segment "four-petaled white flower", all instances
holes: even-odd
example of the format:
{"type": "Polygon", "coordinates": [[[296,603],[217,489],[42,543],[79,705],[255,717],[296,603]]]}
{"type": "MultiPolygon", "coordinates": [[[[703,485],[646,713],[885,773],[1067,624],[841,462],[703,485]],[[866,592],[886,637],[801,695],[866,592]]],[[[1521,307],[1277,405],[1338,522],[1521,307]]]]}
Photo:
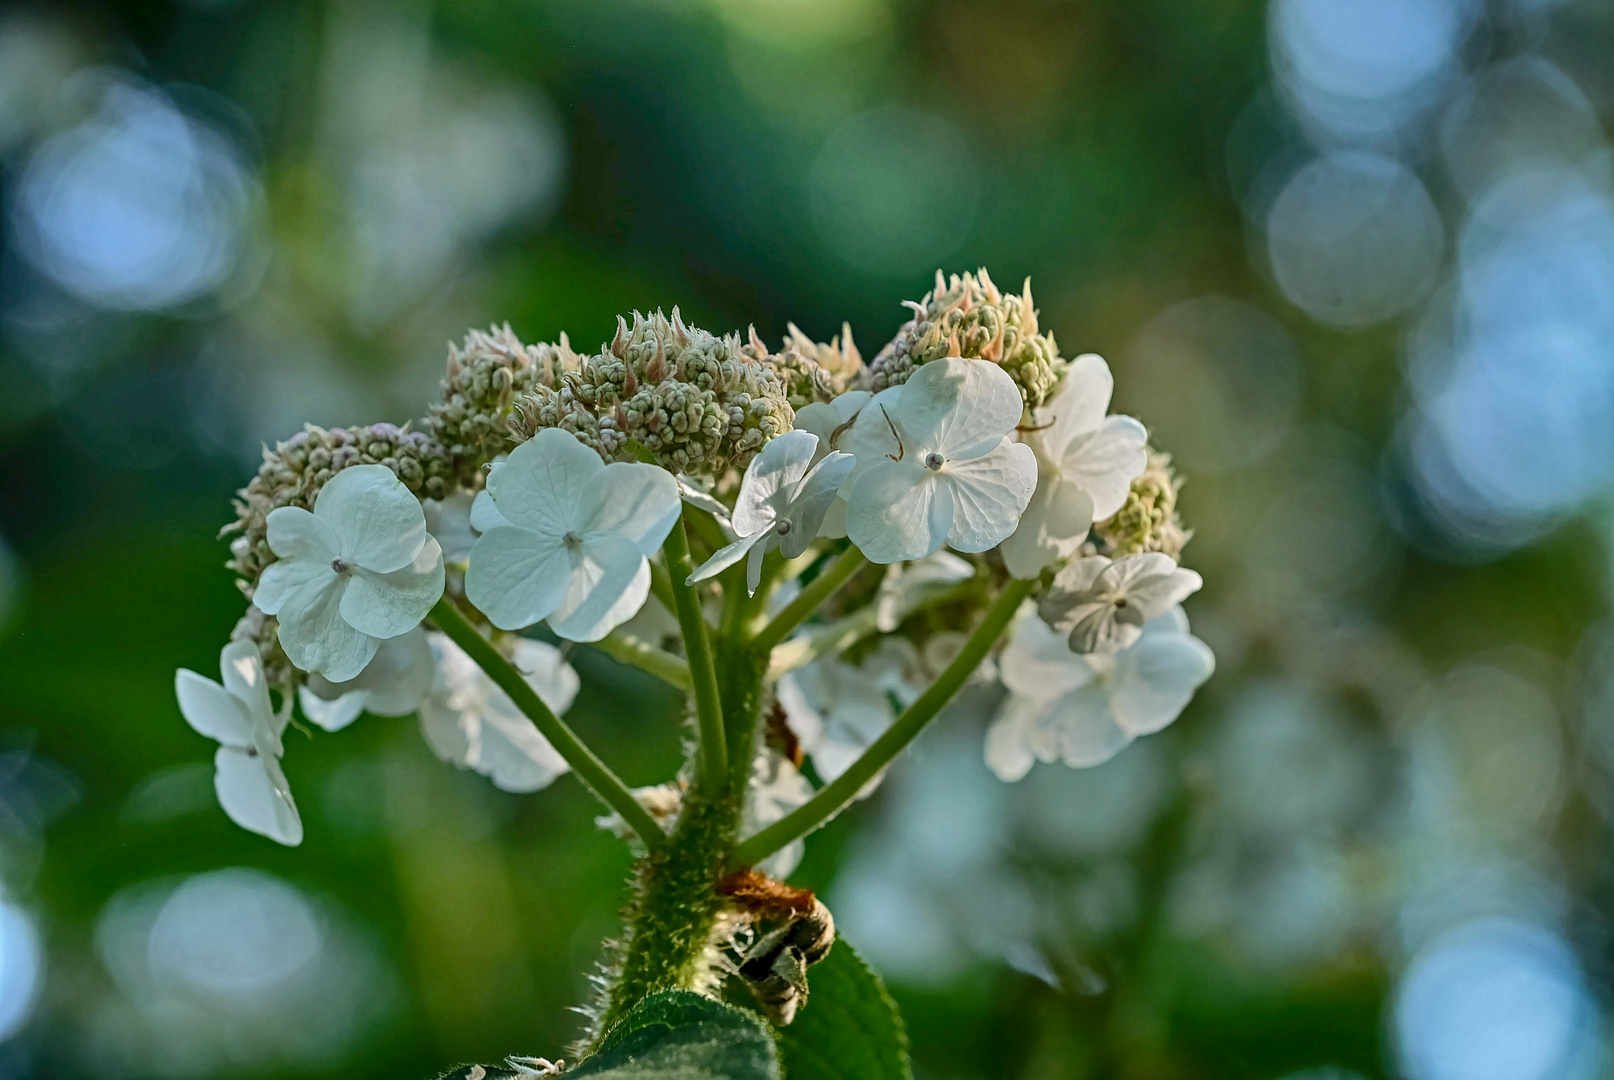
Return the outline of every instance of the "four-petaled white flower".
{"type": "Polygon", "coordinates": [[[260,610],[279,619],[279,641],[294,665],[338,683],[353,679],[366,667],[383,641],[415,629],[443,593],[445,576],[441,546],[428,534],[422,506],[390,469],[380,465],[358,465],[340,471],[319,491],[313,512],[293,507],[278,507],[267,516],[267,542],[279,559],[264,570],[252,599],[260,610]]]}
{"type": "Polygon", "coordinates": [[[945,543],[962,552],[981,552],[998,544],[1012,533],[1035,488],[1037,467],[1031,448],[1008,440],[1024,412],[1021,396],[1011,377],[991,361],[950,357],[924,364],[905,384],[882,391],[864,406],[840,443],[858,459],[847,495],[847,534],[871,561],[885,563],[924,558],[945,543]]]}
{"type": "Polygon", "coordinates": [[[383,641],[372,660],[356,678],[336,684],[319,675],[310,675],[306,683],[299,688],[299,699],[304,715],[312,722],[326,731],[335,732],[345,728],[366,711],[379,716],[399,717],[415,713],[431,684],[435,667],[424,629],[418,628],[403,635],[383,641]]]}
{"type": "Polygon", "coordinates": [[[1037,488],[1013,535],[1002,544],[1005,567],[1017,578],[1032,579],[1053,562],[1072,555],[1094,522],[1110,518],[1125,504],[1132,481],[1145,472],[1147,432],[1141,423],[1125,415],[1106,415],[1114,382],[1105,360],[1094,354],[1084,354],[1072,362],[1053,398],[1033,415],[1049,414],[1048,424],[1024,435],[1024,442],[1035,452],[1038,468],[1037,488]]]}
{"type": "Polygon", "coordinates": [[[193,729],[221,744],[215,755],[215,789],[222,808],[237,825],[292,847],[302,842],[303,828],[279,759],[283,752],[281,736],[290,714],[278,717],[272,710],[267,683],[257,646],[248,640],[227,644],[220,656],[222,685],[185,668],[177,671],[174,685],[181,713],[193,729]]]}
{"type": "MultiPolygon", "coordinates": [[[[422,734],[437,757],[486,776],[501,790],[520,793],[540,790],[570,769],[568,764],[510,699],[462,649],[441,633],[428,634],[429,647],[436,660],[436,679],[419,709],[422,734]]],[[[517,637],[511,661],[550,710],[559,716],[569,708],[581,684],[575,671],[552,645],[517,637]]]]}
{"type": "Polygon", "coordinates": [[[654,554],[677,520],[681,507],[677,482],[668,471],[644,463],[607,463],[567,431],[547,427],[512,451],[507,461],[488,473],[485,498],[472,507],[472,526],[483,533],[472,549],[465,585],[467,598],[497,627],[512,631],[546,620],[557,635],[575,641],[597,641],[635,613],[648,595],[650,574],[647,557],[654,554]]]}
{"type": "Polygon", "coordinates": [[[1142,553],[1112,561],[1099,555],[1075,560],[1060,571],[1038,609],[1041,616],[1052,628],[1068,633],[1069,648],[1076,653],[1115,652],[1137,641],[1144,623],[1170,610],[1200,588],[1203,580],[1196,572],[1180,568],[1173,559],[1161,553],[1142,553]]]}
{"type": "Polygon", "coordinates": [[[818,535],[824,517],[855,462],[851,454],[831,452],[813,464],[819,437],[809,432],[792,430],[775,437],[753,458],[744,477],[730,522],[739,539],[717,551],[688,578],[689,585],[712,577],[747,556],[747,588],[753,594],[759,584],[763,558],[776,546],[786,558],[798,558],[818,535]]]}
{"type": "Polygon", "coordinates": [[[1214,670],[1214,656],[1204,643],[1188,632],[1188,620],[1180,607],[1174,606],[1145,623],[1134,643],[1114,654],[1075,655],[1062,635],[1028,612],[1017,619],[1000,662],[1002,680],[1009,692],[986,736],[985,755],[989,767],[1004,781],[1020,780],[1035,761],[1061,761],[1072,767],[1091,767],[1109,760],[1138,737],[1158,732],[1173,722],[1214,670]]]}

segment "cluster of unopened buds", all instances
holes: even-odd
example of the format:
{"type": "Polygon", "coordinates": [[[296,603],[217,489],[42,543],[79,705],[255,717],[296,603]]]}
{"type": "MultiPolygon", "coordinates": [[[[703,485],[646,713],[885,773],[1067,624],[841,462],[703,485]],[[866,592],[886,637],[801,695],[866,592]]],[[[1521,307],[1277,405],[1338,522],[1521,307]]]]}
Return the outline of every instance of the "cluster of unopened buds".
{"type": "Polygon", "coordinates": [[[877,785],[894,758],[966,683],[1002,682],[1001,702],[985,735],[985,761],[1000,778],[1017,781],[1037,760],[1091,767],[1173,721],[1214,668],[1210,650],[1190,633],[1181,604],[1202,582],[1177,562],[1188,535],[1176,513],[1177,478],[1138,420],[1109,413],[1112,374],[1096,354],[1064,360],[1050,335],[1039,332],[1030,292],[1001,294],[984,271],[938,280],[893,341],[866,367],[846,332],[825,346],[792,329],[781,350],[687,326],[678,315],[634,317],[594,354],[518,341],[508,328],[473,333],[451,352],[443,397],[417,431],[381,424],[339,432],[312,428],[272,450],[239,501],[232,563],[251,605],[221,657],[219,682],[184,669],[176,676],[180,710],[194,729],[217,742],[216,787],[223,808],[240,826],[292,845],[304,832],[282,761],[293,713],[330,732],[361,717],[416,715],[431,751],[511,792],[534,792],[572,770],[611,810],[601,821],[644,851],[626,935],[606,964],[600,1025],[649,992],[676,987],[704,992],[745,965],[734,953],[738,925],[766,921],[721,884],[736,872],[786,876],[807,833],[877,785]],[[580,688],[569,643],[586,643],[687,693],[691,751],[679,776],[632,791],[562,719],[580,688]],[[679,876],[668,869],[693,861],[711,873],[679,876]]]}

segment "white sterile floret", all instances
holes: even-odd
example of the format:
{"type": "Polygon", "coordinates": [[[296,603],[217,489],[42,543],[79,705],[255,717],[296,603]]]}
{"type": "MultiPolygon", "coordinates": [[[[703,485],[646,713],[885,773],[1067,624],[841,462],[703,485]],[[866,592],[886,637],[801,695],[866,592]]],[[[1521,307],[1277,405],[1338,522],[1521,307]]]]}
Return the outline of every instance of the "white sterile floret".
{"type": "Polygon", "coordinates": [[[1169,611],[1202,586],[1200,574],[1179,567],[1173,559],[1161,553],[1142,553],[1112,561],[1099,555],[1075,560],[1059,572],[1039,608],[1039,615],[1053,628],[1068,633],[1069,648],[1077,653],[1114,652],[1136,641],[1145,622],[1169,611]]]}
{"type": "Polygon", "coordinates": [[[263,571],[252,600],[263,613],[278,617],[280,642],[293,665],[338,683],[359,676],[382,642],[416,628],[443,593],[445,576],[440,544],[428,534],[422,505],[389,468],[379,465],[357,465],[338,472],[320,490],[312,512],[294,507],[278,507],[267,516],[267,542],[278,559],[263,571]]]}
{"type": "Polygon", "coordinates": [[[767,552],[777,547],[786,558],[798,558],[817,535],[826,513],[854,464],[853,456],[833,451],[813,465],[819,438],[810,432],[790,431],[773,438],[751,462],[746,471],[730,522],[739,538],[716,552],[688,578],[689,585],[710,578],[747,556],[747,588],[753,594],[758,586],[763,560],[767,552]]]}
{"type": "Polygon", "coordinates": [[[471,525],[483,533],[472,549],[465,585],[467,598],[499,629],[516,630],[546,619],[557,635],[575,641],[597,641],[635,613],[648,595],[650,574],[647,558],[657,550],[677,519],[681,509],[677,482],[669,472],[648,464],[616,462],[609,465],[567,431],[547,427],[512,451],[507,461],[489,472],[484,495],[472,507],[471,525]]]}
{"type": "MultiPolygon", "coordinates": [[[[780,678],[775,692],[788,724],[822,780],[830,782],[846,771],[895,720],[897,708],[913,703],[921,691],[914,681],[922,677],[922,662],[917,650],[907,640],[888,636],[858,667],[834,657],[823,657],[780,678]]],[[[858,793],[864,798],[878,786],[883,773],[858,793]]]]}
{"type": "MultiPolygon", "coordinates": [[[[422,732],[429,746],[439,758],[488,777],[501,790],[519,793],[538,791],[569,770],[568,764],[510,699],[462,649],[442,634],[428,634],[429,646],[436,660],[436,679],[419,709],[422,732]]],[[[516,638],[511,661],[549,709],[559,716],[569,708],[581,684],[575,671],[552,645],[516,638]]]]}
{"type": "MultiPolygon", "coordinates": [[[[846,391],[829,402],[811,402],[795,413],[794,428],[812,433],[820,439],[815,454],[814,463],[832,451],[840,450],[839,438],[850,430],[852,422],[873,396],[869,391],[846,391]]],[[[846,486],[843,482],[841,494],[829,507],[819,531],[821,536],[828,538],[841,538],[846,536],[846,486]]]]}
{"type": "Polygon", "coordinates": [[[1112,758],[1136,738],[1160,731],[1174,721],[1214,670],[1214,656],[1206,645],[1188,632],[1188,620],[1180,607],[1173,607],[1145,623],[1136,642],[1114,654],[1076,655],[1069,650],[1063,636],[1027,610],[1015,623],[1000,662],[1002,680],[1009,692],[987,734],[985,748],[986,764],[1005,782],[1023,778],[1035,760],[1063,762],[1072,767],[1093,767],[1112,758]]]}
{"type": "Polygon", "coordinates": [[[290,714],[277,718],[271,707],[267,682],[257,646],[248,640],[227,644],[220,656],[222,685],[185,668],[176,672],[176,695],[183,716],[195,731],[221,744],[215,755],[215,789],[222,808],[235,824],[289,846],[300,844],[304,831],[279,759],[284,749],[280,738],[290,714]]]}
{"type": "Polygon", "coordinates": [[[1010,376],[991,361],[948,357],[925,364],[904,384],[880,392],[861,410],[840,444],[858,458],[847,497],[847,534],[870,560],[879,563],[921,559],[946,544],[960,551],[980,553],[1011,535],[1036,486],[1036,458],[1029,447],[1009,440],[1024,410],[1020,393],[1010,376]]]}
{"type": "Polygon", "coordinates": [[[334,683],[320,675],[311,675],[298,692],[303,714],[313,723],[330,733],[343,729],[365,712],[380,716],[398,717],[415,713],[433,680],[434,660],[423,629],[417,628],[403,635],[383,641],[372,660],[356,678],[340,683],[334,683]]]}
{"type": "Polygon", "coordinates": [[[1038,468],[1037,488],[1013,535],[1001,545],[1006,568],[1017,578],[1031,579],[1056,560],[1069,557],[1085,538],[1093,522],[1108,519],[1125,504],[1132,481],[1145,472],[1147,431],[1139,421],[1124,415],[1106,416],[1114,382],[1105,360],[1094,354],[1084,354],[1071,363],[1052,399],[1032,414],[1035,419],[1047,422],[1022,437],[1035,454],[1038,468]]]}

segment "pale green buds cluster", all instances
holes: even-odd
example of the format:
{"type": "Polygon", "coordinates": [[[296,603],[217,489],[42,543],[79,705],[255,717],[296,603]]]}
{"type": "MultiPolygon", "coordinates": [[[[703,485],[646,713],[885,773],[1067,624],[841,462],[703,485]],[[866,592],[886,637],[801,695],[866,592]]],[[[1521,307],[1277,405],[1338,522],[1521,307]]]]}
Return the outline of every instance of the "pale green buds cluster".
{"type": "Polygon", "coordinates": [[[429,421],[434,437],[449,452],[456,477],[467,487],[474,486],[477,470],[514,445],[510,425],[514,400],[539,386],[556,387],[564,372],[581,370],[583,358],[572,351],[564,333],[558,344],[524,345],[507,324],[485,331],[471,330],[461,346],[450,345],[441,403],[432,406],[429,421]]]}
{"type": "Polygon", "coordinates": [[[983,269],[974,274],[955,275],[946,280],[938,269],[934,289],[918,303],[908,302],[915,314],[870,364],[871,388],[874,392],[905,383],[918,366],[946,356],[986,359],[997,363],[1015,380],[1027,408],[1038,408],[1053,394],[1066,365],[1051,334],[1040,334],[1028,278],[1020,295],[1002,293],[983,269]]]}
{"type": "Polygon", "coordinates": [[[250,605],[231,631],[230,641],[250,641],[257,647],[269,684],[289,694],[301,683],[302,674],[290,661],[278,640],[279,622],[272,616],[267,615],[254,605],[250,605]]]}
{"type": "Polygon", "coordinates": [[[852,387],[864,370],[862,358],[853,341],[850,326],[843,323],[842,332],[827,344],[816,342],[791,323],[787,327],[787,334],[779,353],[770,354],[753,330],[744,351],[752,358],[773,365],[785,383],[787,398],[794,411],[814,402],[829,402],[852,387]]]}
{"type": "Polygon", "coordinates": [[[648,317],[634,313],[632,325],[619,318],[617,334],[596,356],[566,358],[556,379],[536,378],[530,390],[513,399],[510,428],[517,443],[545,428],[565,429],[609,461],[634,460],[640,448],[672,472],[715,477],[731,467],[743,469],[769,439],[791,429],[795,414],[787,397],[786,382],[770,356],[760,358],[742,346],[738,335],[718,336],[684,323],[676,307],[670,319],[659,311],[648,317]]]}
{"type": "Polygon", "coordinates": [[[1151,451],[1145,471],[1132,482],[1126,503],[1112,517],[1094,526],[1094,535],[1105,544],[1105,553],[1113,558],[1145,552],[1160,552],[1177,559],[1192,533],[1184,529],[1176,510],[1177,496],[1182,483],[1171,463],[1170,455],[1151,451]]]}
{"type": "Polygon", "coordinates": [[[223,530],[242,533],[231,544],[231,558],[226,565],[240,576],[239,586],[250,596],[263,569],[277,559],[266,541],[267,514],[283,505],[310,509],[322,486],[336,473],[353,465],[380,464],[391,470],[417,498],[443,498],[454,490],[455,482],[448,451],[429,435],[388,423],[378,423],[359,427],[326,429],[311,425],[272,449],[265,448],[257,475],[239,492],[234,504],[238,519],[223,530]]]}

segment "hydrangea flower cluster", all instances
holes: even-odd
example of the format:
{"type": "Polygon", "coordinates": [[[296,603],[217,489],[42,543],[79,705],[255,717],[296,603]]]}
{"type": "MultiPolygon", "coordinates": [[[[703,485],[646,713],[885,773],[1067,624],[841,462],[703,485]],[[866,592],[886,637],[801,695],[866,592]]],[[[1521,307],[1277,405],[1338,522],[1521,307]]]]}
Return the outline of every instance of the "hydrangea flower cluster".
{"type": "MultiPolygon", "coordinates": [[[[1002,295],[985,271],[942,279],[867,369],[846,329],[823,345],[791,326],[781,349],[688,326],[678,312],[626,318],[596,354],[521,342],[506,325],[451,345],[442,395],[419,431],[387,424],[302,432],[275,447],[239,497],[230,564],[252,603],[221,655],[222,683],[182,670],[175,685],[184,719],[214,742],[220,804],[237,824],[289,845],[304,833],[281,761],[294,712],[325,732],[415,713],[431,750],[509,792],[537,792],[570,772],[608,807],[602,822],[642,852],[625,935],[608,953],[587,1050],[636,1001],[667,988],[708,992],[753,966],[731,960],[774,914],[737,898],[717,870],[751,873],[747,890],[793,868],[806,834],[876,787],[903,748],[967,685],[973,701],[997,700],[982,752],[1000,778],[1018,780],[1037,760],[1090,767],[1173,722],[1214,668],[1210,650],[1190,633],[1182,605],[1202,584],[1178,559],[1190,535],[1177,516],[1179,481],[1138,420],[1111,414],[1109,365],[1091,353],[1066,362],[1038,324],[1030,293],[1002,295]],[[664,680],[687,698],[689,758],[666,782],[630,789],[563,718],[583,690],[566,652],[582,644],[664,680]]],[[[827,909],[797,961],[820,955],[827,909]]],[[[766,994],[805,991],[793,975],[766,994]]]]}

